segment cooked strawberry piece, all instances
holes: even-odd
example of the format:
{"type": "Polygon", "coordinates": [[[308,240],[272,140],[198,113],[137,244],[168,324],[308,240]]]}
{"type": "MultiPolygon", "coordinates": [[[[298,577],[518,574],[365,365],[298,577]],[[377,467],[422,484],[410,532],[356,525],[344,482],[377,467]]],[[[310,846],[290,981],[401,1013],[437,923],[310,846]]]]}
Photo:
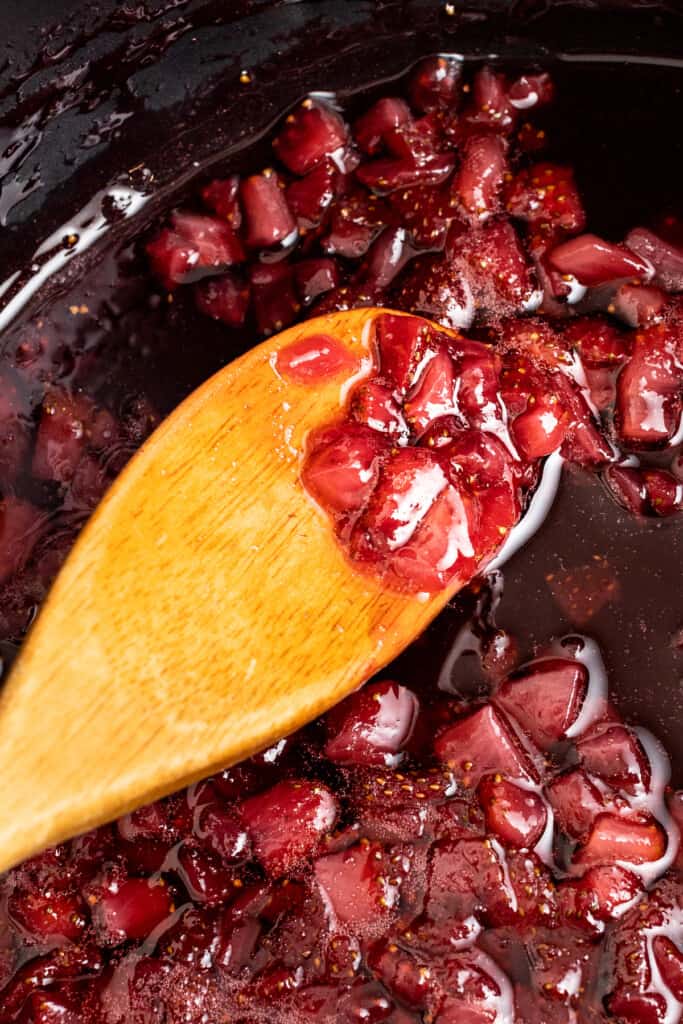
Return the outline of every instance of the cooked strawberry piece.
{"type": "Polygon", "coordinates": [[[517,173],[505,188],[505,207],[512,216],[534,223],[539,221],[569,232],[578,232],[584,229],[586,221],[585,214],[571,168],[547,162],[539,162],[517,173]]]}
{"type": "Polygon", "coordinates": [[[210,850],[197,845],[190,841],[184,841],[177,852],[178,874],[193,901],[210,907],[217,906],[231,898],[235,890],[233,870],[218,856],[210,850]]]}
{"type": "Polygon", "coordinates": [[[200,312],[233,328],[241,327],[245,322],[250,302],[250,291],[248,283],[239,275],[232,273],[228,273],[197,283],[194,293],[196,305],[200,312]]]}
{"type": "Polygon", "coordinates": [[[605,802],[601,793],[585,772],[577,768],[556,777],[546,789],[546,796],[552,808],[557,823],[564,833],[576,840],[582,840],[588,835],[596,818],[606,810],[605,802]]]}
{"type": "Polygon", "coordinates": [[[557,400],[553,396],[534,402],[525,412],[516,417],[511,426],[512,437],[521,455],[529,461],[546,456],[560,447],[566,436],[569,426],[567,414],[557,400]]]}
{"type": "Polygon", "coordinates": [[[42,892],[15,890],[9,899],[8,908],[10,915],[29,931],[36,940],[45,941],[52,937],[61,937],[73,941],[77,940],[87,925],[85,906],[79,895],[73,893],[52,891],[42,892]]]}
{"type": "Polygon", "coordinates": [[[579,464],[598,465],[613,461],[615,452],[599,427],[584,395],[575,382],[561,372],[553,375],[553,382],[561,402],[569,414],[569,429],[562,450],[563,454],[579,464]]]}
{"type": "Polygon", "coordinates": [[[335,153],[345,145],[348,137],[346,125],[334,109],[321,101],[307,98],[287,117],[279,135],[273,141],[273,147],[278,157],[289,170],[298,175],[305,175],[325,158],[335,153]]]}
{"type": "Polygon", "coordinates": [[[662,289],[654,285],[649,285],[626,283],[620,286],[614,295],[610,304],[613,309],[614,314],[630,327],[645,327],[659,318],[667,303],[667,296],[662,289]]]}
{"type": "Polygon", "coordinates": [[[458,236],[451,245],[450,234],[447,243],[447,248],[453,258],[463,260],[476,303],[490,313],[504,314],[508,312],[525,310],[533,300],[536,285],[524,251],[512,225],[505,218],[495,218],[487,221],[479,228],[458,236]]]}
{"type": "Polygon", "coordinates": [[[557,924],[557,910],[556,885],[548,867],[537,854],[526,849],[513,849],[507,848],[506,857],[508,878],[515,895],[516,907],[512,913],[506,913],[504,907],[498,909],[496,924],[516,926],[523,918],[523,924],[529,927],[541,926],[552,927],[557,924]]]}
{"type": "Polygon", "coordinates": [[[379,354],[380,370],[400,392],[405,393],[414,383],[419,368],[428,353],[432,351],[430,327],[424,320],[413,316],[398,316],[388,313],[383,313],[375,320],[375,329],[379,354]]]}
{"type": "Polygon", "coordinates": [[[558,658],[544,658],[532,663],[520,672],[502,684],[495,696],[496,702],[519,723],[532,740],[542,749],[547,749],[566,737],[579,715],[587,692],[588,676],[585,667],[579,662],[558,658]]]}
{"type": "Polygon", "coordinates": [[[437,351],[422,370],[420,375],[404,404],[405,417],[414,435],[419,437],[432,422],[439,417],[457,412],[455,397],[456,381],[456,367],[445,345],[441,345],[437,351]]]}
{"type": "Polygon", "coordinates": [[[632,903],[643,891],[640,880],[631,872],[615,864],[591,867],[579,880],[568,879],[559,885],[558,894],[559,906],[568,924],[582,928],[593,934],[599,935],[604,929],[604,923],[619,917],[628,904],[632,903]]]}
{"type": "MultiPolygon", "coordinates": [[[[590,986],[598,968],[600,957],[600,948],[594,945],[591,938],[572,928],[538,929],[525,942],[527,958],[531,968],[531,986],[549,1000],[547,1015],[541,1017],[543,1024],[554,1020],[552,1006],[558,1004],[573,1008],[574,1012],[565,1019],[567,1023],[584,1019],[583,1009],[590,1000],[590,986]],[[580,1007],[582,1012],[579,1018],[575,1011],[580,1007]]],[[[586,1023],[592,1019],[599,1022],[601,1016],[585,1016],[586,1023]]],[[[601,1012],[596,1006],[596,1015],[601,1012]]]]}
{"type": "Polygon", "coordinates": [[[434,153],[422,156],[418,159],[408,156],[396,158],[380,158],[361,165],[356,172],[356,177],[367,187],[380,194],[385,194],[396,190],[417,186],[437,186],[447,179],[453,170],[455,163],[454,157],[447,153],[434,153]]]}
{"type": "Polygon", "coordinates": [[[287,206],[295,218],[302,233],[307,230],[316,227],[321,223],[326,212],[334,200],[340,177],[340,171],[328,161],[321,164],[304,177],[290,183],[285,190],[285,195],[287,206]]]}
{"type": "Polygon", "coordinates": [[[444,326],[451,328],[468,328],[474,319],[475,307],[472,291],[463,269],[443,257],[423,256],[413,260],[397,282],[392,301],[397,308],[423,313],[444,326]]]}
{"type": "Polygon", "coordinates": [[[619,724],[608,723],[594,726],[577,741],[576,746],[582,765],[588,772],[601,778],[611,786],[633,795],[641,795],[649,789],[651,780],[651,767],[647,756],[634,732],[627,727],[619,724]]]}
{"type": "Polygon", "coordinates": [[[640,448],[661,445],[671,438],[678,426],[681,413],[681,391],[683,387],[683,373],[676,355],[676,334],[664,324],[656,324],[636,334],[631,358],[622,369],[617,382],[616,423],[621,441],[631,447],[640,448]]]}
{"type": "Polygon", "coordinates": [[[504,75],[486,66],[476,72],[472,86],[471,101],[465,112],[465,116],[472,127],[481,128],[504,134],[510,133],[516,127],[517,111],[508,98],[507,83],[504,75]]]}
{"type": "Polygon", "coordinates": [[[432,112],[418,119],[410,119],[399,126],[386,132],[384,140],[386,148],[392,156],[412,161],[420,165],[438,154],[443,154],[445,148],[450,148],[443,138],[443,118],[438,114],[432,112]]]}
{"type": "Polygon", "coordinates": [[[82,986],[66,985],[62,986],[53,986],[33,992],[28,998],[25,1009],[29,1012],[25,1019],[30,1020],[31,1024],[87,1024],[99,1024],[103,1019],[95,1006],[87,1002],[87,995],[82,986]]]}
{"type": "Polygon", "coordinates": [[[462,62],[461,58],[438,55],[425,58],[416,65],[412,73],[408,89],[410,101],[413,107],[422,112],[440,109],[446,110],[456,105],[459,97],[462,71],[462,62]]]}
{"type": "Polygon", "coordinates": [[[366,841],[353,846],[342,852],[324,856],[314,862],[314,874],[324,900],[329,906],[337,922],[342,925],[348,925],[355,930],[375,926],[393,910],[398,908],[400,896],[401,873],[400,856],[394,864],[380,847],[366,841]]]}
{"type": "Polygon", "coordinates": [[[443,249],[449,227],[457,212],[457,197],[452,192],[449,183],[441,186],[423,187],[418,186],[392,192],[389,199],[403,226],[409,230],[416,247],[428,249],[443,249]]]}
{"type": "Polygon", "coordinates": [[[99,941],[105,945],[116,945],[130,939],[143,940],[174,910],[172,897],[167,885],[161,879],[125,878],[121,880],[112,880],[95,889],[89,899],[93,922],[99,941]]]}
{"type": "Polygon", "coordinates": [[[511,480],[514,467],[512,456],[500,440],[491,433],[477,430],[465,430],[461,428],[448,445],[442,445],[442,459],[449,475],[457,483],[466,483],[477,493],[489,485],[511,480]]]}
{"type": "Polygon", "coordinates": [[[653,283],[670,292],[678,292],[683,291],[683,248],[667,240],[644,228],[637,228],[628,233],[625,244],[644,262],[651,264],[654,269],[653,283]]]}
{"type": "Polygon", "coordinates": [[[522,111],[547,105],[553,101],[555,90],[551,76],[546,72],[523,75],[510,85],[507,95],[510,102],[515,109],[522,111]]]}
{"type": "Polygon", "coordinates": [[[389,560],[389,569],[400,582],[421,591],[437,591],[457,577],[463,585],[474,575],[478,560],[492,553],[485,543],[481,543],[477,531],[479,516],[478,506],[467,492],[449,484],[440,493],[409,540],[393,552],[389,560]]]}
{"type": "Polygon", "coordinates": [[[641,475],[645,489],[648,504],[653,513],[660,516],[666,516],[674,514],[683,509],[683,483],[666,470],[656,469],[642,469],[641,475]]]}
{"type": "Polygon", "coordinates": [[[287,245],[296,239],[297,226],[276,173],[269,168],[258,175],[254,175],[241,180],[240,194],[246,221],[246,242],[249,247],[259,249],[269,248],[279,244],[287,245]]]}
{"type": "Polygon", "coordinates": [[[354,391],[351,408],[351,414],[357,421],[377,431],[389,435],[399,443],[406,443],[409,433],[400,405],[394,396],[392,388],[381,380],[373,379],[361,385],[354,391]]]}
{"type": "Polygon", "coordinates": [[[608,813],[597,816],[585,845],[575,854],[575,864],[582,865],[612,864],[616,861],[637,865],[649,863],[659,860],[665,854],[667,843],[666,836],[662,828],[653,817],[648,821],[636,821],[608,813]]]}
{"type": "MultiPolygon", "coordinates": [[[[56,983],[78,980],[84,980],[101,972],[104,966],[101,952],[92,945],[67,944],[58,946],[46,954],[31,958],[16,971],[11,981],[2,992],[2,1009],[5,1019],[12,1022],[19,1019],[23,1007],[34,992],[42,996],[53,991],[56,983]]],[[[79,1020],[77,1024],[87,1024],[79,1020]]]]}
{"type": "Polygon", "coordinates": [[[333,512],[343,513],[360,510],[367,502],[378,480],[382,458],[388,452],[388,439],[377,431],[360,424],[349,423],[338,427],[324,428],[311,439],[302,475],[305,486],[324,507],[333,512]]]}
{"type": "Polygon", "coordinates": [[[673,941],[665,935],[658,935],[654,937],[652,947],[655,960],[660,973],[664,982],[679,1002],[683,1004],[683,953],[673,941]]]}
{"type": "Polygon", "coordinates": [[[239,806],[239,814],[250,835],[256,856],[271,876],[282,875],[303,858],[314,853],[323,835],[332,829],[338,812],[336,799],[324,785],[304,780],[289,780],[278,783],[270,789],[247,799],[239,806]]]}
{"type": "Polygon", "coordinates": [[[439,989],[438,983],[432,971],[409,951],[400,948],[395,941],[380,941],[371,948],[368,958],[369,964],[373,972],[393,995],[412,1009],[423,1010],[429,1005],[430,997],[433,1000],[439,989]]]}
{"type": "Polygon", "coordinates": [[[365,255],[372,242],[384,227],[392,223],[395,219],[390,209],[384,201],[378,197],[370,195],[364,190],[356,188],[335,207],[332,215],[329,233],[323,239],[321,244],[325,251],[352,259],[365,255]]]}
{"type": "Polygon", "coordinates": [[[533,764],[515,736],[509,724],[502,714],[487,704],[457,721],[437,737],[434,747],[437,758],[448,764],[464,785],[475,788],[484,775],[499,773],[509,778],[527,781],[534,779],[536,774],[533,764]]]}
{"type": "Polygon", "coordinates": [[[32,471],[35,476],[67,484],[72,479],[88,443],[95,416],[95,407],[91,399],[79,394],[71,394],[65,391],[53,390],[47,394],[43,402],[32,462],[32,471]]]}
{"type": "Polygon", "coordinates": [[[0,583],[4,582],[26,565],[40,536],[45,517],[38,509],[29,503],[13,497],[8,497],[0,502],[0,583]]]}
{"type": "Polygon", "coordinates": [[[302,308],[295,290],[293,270],[290,264],[283,262],[276,263],[253,263],[249,272],[252,302],[258,330],[261,334],[268,335],[279,332],[292,323],[302,308]]]}
{"type": "Polygon", "coordinates": [[[326,720],[328,737],[324,755],[336,764],[387,765],[396,761],[396,756],[405,746],[411,737],[419,710],[419,703],[413,692],[389,680],[368,685],[345,700],[328,714],[326,720]]]}
{"type": "Polygon", "coordinates": [[[648,279],[651,273],[650,264],[625,246],[608,242],[592,234],[583,234],[552,249],[548,256],[551,263],[560,273],[573,275],[582,285],[594,286],[625,278],[648,279]]]}
{"type": "Polygon", "coordinates": [[[364,273],[368,281],[374,286],[381,288],[386,288],[398,274],[409,259],[415,254],[409,242],[406,230],[402,227],[389,227],[384,229],[371,246],[364,264],[364,273]]]}
{"type": "Polygon", "coordinates": [[[499,212],[501,204],[500,195],[507,166],[505,141],[499,136],[492,134],[470,136],[464,143],[461,164],[453,182],[452,189],[466,215],[476,221],[480,221],[494,213],[499,212]]]}
{"type": "Polygon", "coordinates": [[[583,363],[590,367],[618,367],[627,359],[631,349],[630,338],[607,320],[599,316],[580,317],[568,326],[563,335],[566,341],[578,350],[583,363]]]}
{"type": "Polygon", "coordinates": [[[240,179],[238,175],[232,175],[225,179],[215,179],[208,183],[201,191],[203,203],[222,219],[227,221],[233,231],[239,231],[242,221],[242,215],[239,200],[239,193],[240,179]]]}
{"type": "Polygon", "coordinates": [[[410,109],[403,99],[395,97],[382,97],[377,101],[363,114],[356,120],[353,126],[353,135],[361,150],[370,155],[374,155],[381,149],[386,133],[411,119],[410,109]]]}
{"type": "Polygon", "coordinates": [[[387,304],[385,292],[377,288],[370,282],[337,287],[326,293],[308,309],[307,316],[319,316],[342,311],[373,306],[379,307],[387,304]]]}
{"type": "Polygon", "coordinates": [[[304,305],[308,305],[315,299],[338,286],[340,277],[339,267],[336,261],[330,258],[312,258],[298,262],[294,266],[294,273],[299,297],[304,305]]]}
{"type": "Polygon", "coordinates": [[[484,809],[487,831],[494,834],[507,846],[532,849],[536,844],[545,830],[547,814],[543,801],[535,792],[524,789],[507,781],[498,775],[483,777],[478,788],[478,799],[484,809]]]}
{"type": "Polygon", "coordinates": [[[226,864],[240,864],[249,859],[251,854],[251,849],[248,836],[234,812],[217,802],[205,804],[197,815],[194,830],[195,836],[216,853],[226,864]]]}
{"type": "Polygon", "coordinates": [[[427,882],[427,890],[425,906],[427,913],[436,920],[453,917],[463,920],[473,914],[506,915],[513,906],[513,894],[507,881],[503,862],[493,845],[487,839],[462,839],[456,842],[444,841],[435,844],[432,850],[427,882]]]}
{"type": "Polygon", "coordinates": [[[363,517],[363,526],[374,548],[382,552],[394,551],[409,541],[441,492],[447,485],[447,480],[441,467],[432,453],[422,448],[400,448],[390,456],[381,469],[379,481],[373,492],[363,517]]]}
{"type": "Polygon", "coordinates": [[[604,480],[617,502],[634,515],[646,515],[648,511],[648,496],[644,478],[640,470],[629,466],[609,466],[604,475],[604,480]]]}
{"type": "Polygon", "coordinates": [[[164,286],[170,289],[175,285],[195,281],[203,277],[218,273],[234,264],[244,261],[244,251],[238,237],[229,225],[223,221],[213,217],[177,210],[171,216],[172,230],[165,229],[146,246],[153,270],[164,286]]]}
{"type": "Polygon", "coordinates": [[[168,839],[171,843],[176,836],[169,819],[170,807],[162,801],[156,801],[119,818],[115,825],[119,834],[123,839],[131,841],[141,838],[159,838],[168,839]]]}

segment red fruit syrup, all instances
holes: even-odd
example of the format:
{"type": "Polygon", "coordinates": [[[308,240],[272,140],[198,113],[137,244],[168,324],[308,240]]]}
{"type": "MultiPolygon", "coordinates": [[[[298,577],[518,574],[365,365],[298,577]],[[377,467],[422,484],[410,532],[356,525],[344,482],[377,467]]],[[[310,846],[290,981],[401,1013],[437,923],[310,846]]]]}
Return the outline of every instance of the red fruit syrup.
{"type": "MultiPolygon", "coordinates": [[[[651,127],[654,68],[476,68],[442,55],[425,59],[395,82],[338,101],[311,96],[282,118],[264,164],[262,145],[201,180],[146,234],[109,253],[52,305],[7,330],[0,371],[0,641],[7,666],[81,526],[117,473],[161,418],[196,385],[254,341],[318,312],[381,304],[410,313],[376,320],[374,366],[346,397],[337,419],[308,439],[301,479],[355,566],[399,589],[421,592],[470,581],[438,619],[394,664],[322,718],[244,763],[25,862],[0,879],[0,1024],[177,1024],[315,1021],[324,1024],[677,1024],[683,1015],[683,751],[680,726],[683,612],[677,599],[683,542],[681,432],[683,365],[683,258],[676,140],[660,126],[635,148],[615,133],[616,113],[629,109],[635,138],[651,127]]],[[[323,334],[314,345],[284,352],[278,370],[299,387],[342,372],[346,353],[323,334]]]]}

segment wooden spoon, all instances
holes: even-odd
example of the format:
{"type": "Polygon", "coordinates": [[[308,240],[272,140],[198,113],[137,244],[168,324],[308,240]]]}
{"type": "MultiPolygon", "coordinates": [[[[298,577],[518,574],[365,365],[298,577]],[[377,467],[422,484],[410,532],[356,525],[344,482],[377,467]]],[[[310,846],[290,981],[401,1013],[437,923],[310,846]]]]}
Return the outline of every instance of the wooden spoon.
{"type": "Polygon", "coordinates": [[[79,538],[21,652],[0,699],[0,869],[238,761],[302,726],[360,685],[416,637],[451,598],[457,585],[424,599],[387,591],[378,581],[353,569],[336,541],[329,518],[305,493],[299,478],[302,449],[309,430],[338,416],[347,388],[373,369],[373,322],[381,310],[363,309],[308,321],[266,341],[226,367],[197,390],[160,426],[116,481],[79,538]],[[329,335],[339,343],[330,360],[307,363],[308,339],[329,335]]]}

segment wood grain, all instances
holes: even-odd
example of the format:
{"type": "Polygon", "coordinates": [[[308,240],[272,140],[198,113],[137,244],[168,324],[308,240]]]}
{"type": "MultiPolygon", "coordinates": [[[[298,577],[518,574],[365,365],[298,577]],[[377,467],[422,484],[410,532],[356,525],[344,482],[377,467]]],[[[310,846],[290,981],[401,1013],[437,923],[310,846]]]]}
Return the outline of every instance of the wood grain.
{"type": "Polygon", "coordinates": [[[21,652],[0,701],[0,870],[47,846],[102,823],[251,754],[306,723],[358,686],[418,635],[452,595],[455,586],[426,600],[390,592],[351,567],[335,540],[328,518],[309,498],[298,481],[303,444],[309,429],[336,416],[349,382],[371,371],[372,324],[379,311],[369,308],[300,324],[245,354],[193,393],[160,427],[122,473],[79,538],[21,652]],[[314,388],[286,382],[273,369],[274,352],[304,336],[323,331],[337,337],[354,357],[353,369],[314,388]]]}

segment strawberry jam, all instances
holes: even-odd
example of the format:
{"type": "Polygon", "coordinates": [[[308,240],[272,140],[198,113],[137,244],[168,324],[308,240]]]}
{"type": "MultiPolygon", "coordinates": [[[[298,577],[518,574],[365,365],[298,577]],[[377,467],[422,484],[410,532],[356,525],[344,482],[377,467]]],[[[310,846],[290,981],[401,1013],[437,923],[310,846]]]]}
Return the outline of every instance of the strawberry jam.
{"type": "MultiPolygon", "coordinates": [[[[326,1024],[675,1024],[683,1019],[683,745],[680,725],[683,624],[678,596],[682,549],[683,231],[669,209],[638,208],[635,188],[618,194],[567,109],[567,94],[608,96],[601,70],[555,76],[536,68],[466,67],[445,55],[421,60],[403,79],[338,105],[327,94],[307,97],[280,121],[271,140],[203,179],[161,221],[64,287],[56,303],[8,330],[0,368],[0,640],[7,665],[84,521],[128,459],[172,405],[246,345],[309,315],[367,304],[393,308],[375,321],[374,366],[344,397],[337,419],[308,438],[301,479],[355,566],[401,589],[432,590],[477,576],[394,664],[320,719],[245,762],[29,860],[0,878],[0,1024],[189,1024],[317,1021],[326,1024]]],[[[306,388],[348,370],[346,353],[332,336],[319,334],[306,345],[282,350],[275,370],[306,388]]],[[[666,166],[657,184],[667,201],[666,166]]]]}

